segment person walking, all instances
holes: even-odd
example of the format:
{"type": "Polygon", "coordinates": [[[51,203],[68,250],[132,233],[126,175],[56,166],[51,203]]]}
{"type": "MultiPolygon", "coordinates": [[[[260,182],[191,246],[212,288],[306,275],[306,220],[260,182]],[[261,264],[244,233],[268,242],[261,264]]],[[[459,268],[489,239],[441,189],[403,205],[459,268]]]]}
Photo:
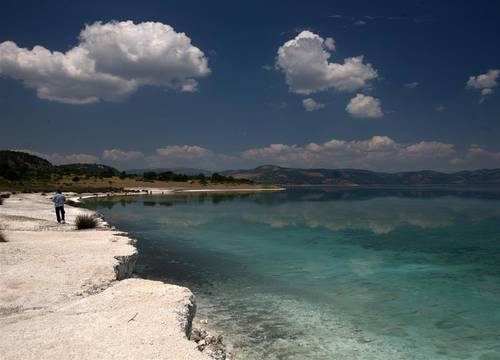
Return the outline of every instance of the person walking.
{"type": "Polygon", "coordinates": [[[65,212],[64,208],[65,198],[62,194],[60,190],[57,190],[55,195],[53,199],[53,201],[55,205],[55,209],[57,221],[59,223],[65,224],[65,212]]]}

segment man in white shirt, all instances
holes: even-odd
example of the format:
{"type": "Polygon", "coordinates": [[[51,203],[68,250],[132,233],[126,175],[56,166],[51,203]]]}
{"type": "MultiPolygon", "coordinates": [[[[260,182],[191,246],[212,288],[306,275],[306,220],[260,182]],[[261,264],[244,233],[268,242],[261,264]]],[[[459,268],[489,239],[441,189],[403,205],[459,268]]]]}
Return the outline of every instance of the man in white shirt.
{"type": "Polygon", "coordinates": [[[65,198],[62,194],[60,190],[57,190],[55,195],[53,199],[53,201],[55,205],[55,210],[58,224],[59,223],[65,224],[65,212],[64,208],[65,198]]]}

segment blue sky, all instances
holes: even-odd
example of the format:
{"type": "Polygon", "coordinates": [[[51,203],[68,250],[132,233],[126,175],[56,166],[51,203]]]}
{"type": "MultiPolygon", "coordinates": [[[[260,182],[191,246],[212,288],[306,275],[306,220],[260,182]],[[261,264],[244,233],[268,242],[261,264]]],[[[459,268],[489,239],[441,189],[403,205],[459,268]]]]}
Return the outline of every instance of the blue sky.
{"type": "Polygon", "coordinates": [[[391,171],[422,169],[451,170],[500,166],[500,92],[498,88],[500,63],[500,3],[493,1],[321,1],[253,2],[209,1],[88,1],[77,4],[60,1],[17,1],[3,1],[0,16],[0,148],[29,150],[57,163],[80,161],[103,162],[124,169],[133,167],[188,166],[217,169],[249,167],[267,163],[303,167],[349,167],[391,171]]]}

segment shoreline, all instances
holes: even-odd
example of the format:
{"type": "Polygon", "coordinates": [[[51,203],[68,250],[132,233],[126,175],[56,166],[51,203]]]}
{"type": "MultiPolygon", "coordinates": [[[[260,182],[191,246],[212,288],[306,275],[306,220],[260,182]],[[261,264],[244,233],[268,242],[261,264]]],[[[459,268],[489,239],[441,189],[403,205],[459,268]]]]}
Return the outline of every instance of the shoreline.
{"type": "MultiPolygon", "coordinates": [[[[93,358],[112,359],[125,356],[131,358],[157,358],[161,354],[174,359],[226,359],[222,337],[202,329],[192,329],[196,308],[194,296],[188,288],[132,276],[138,254],[134,239],[100,219],[97,229],[79,230],[74,229],[74,217],[83,214],[98,214],[90,210],[66,204],[67,225],[57,225],[50,195],[24,193],[12,195],[0,207],[0,230],[8,240],[0,245],[0,327],[3,335],[0,341],[6,359],[41,359],[93,358]]],[[[186,189],[180,190],[147,188],[123,193],[67,194],[67,199],[79,203],[84,199],[96,197],[146,195],[167,195],[198,192],[241,192],[280,191],[285,189],[186,189]]]]}
{"type": "Polygon", "coordinates": [[[73,201],[75,203],[80,203],[86,199],[116,196],[130,196],[153,195],[173,195],[187,193],[239,193],[266,192],[287,191],[283,186],[278,188],[250,188],[218,189],[172,189],[150,188],[127,188],[122,192],[113,192],[76,194],[67,198],[67,200],[73,201]]]}

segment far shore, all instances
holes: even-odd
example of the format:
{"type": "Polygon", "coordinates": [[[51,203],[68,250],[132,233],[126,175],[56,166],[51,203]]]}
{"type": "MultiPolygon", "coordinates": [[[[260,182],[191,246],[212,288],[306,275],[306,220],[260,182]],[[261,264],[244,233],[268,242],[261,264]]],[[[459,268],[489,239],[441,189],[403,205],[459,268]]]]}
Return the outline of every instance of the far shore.
{"type": "Polygon", "coordinates": [[[283,191],[287,189],[281,187],[265,188],[260,188],[256,187],[254,188],[199,188],[195,189],[175,188],[135,188],[125,189],[120,192],[108,192],[96,193],[72,194],[67,198],[71,201],[78,203],[85,199],[94,198],[114,196],[129,196],[152,195],[168,195],[196,193],[240,193],[263,192],[283,191]]]}
{"type": "Polygon", "coordinates": [[[0,179],[0,191],[33,192],[53,192],[59,189],[64,192],[87,193],[96,193],[119,192],[150,189],[154,191],[159,190],[163,191],[172,190],[180,191],[184,190],[207,191],[252,191],[275,190],[283,188],[273,184],[268,184],[228,182],[211,182],[203,183],[197,180],[183,181],[175,181],[147,180],[139,178],[134,179],[115,176],[107,178],[91,177],[79,177],[67,176],[57,180],[39,180],[35,179],[15,182],[10,182],[0,179]]]}

